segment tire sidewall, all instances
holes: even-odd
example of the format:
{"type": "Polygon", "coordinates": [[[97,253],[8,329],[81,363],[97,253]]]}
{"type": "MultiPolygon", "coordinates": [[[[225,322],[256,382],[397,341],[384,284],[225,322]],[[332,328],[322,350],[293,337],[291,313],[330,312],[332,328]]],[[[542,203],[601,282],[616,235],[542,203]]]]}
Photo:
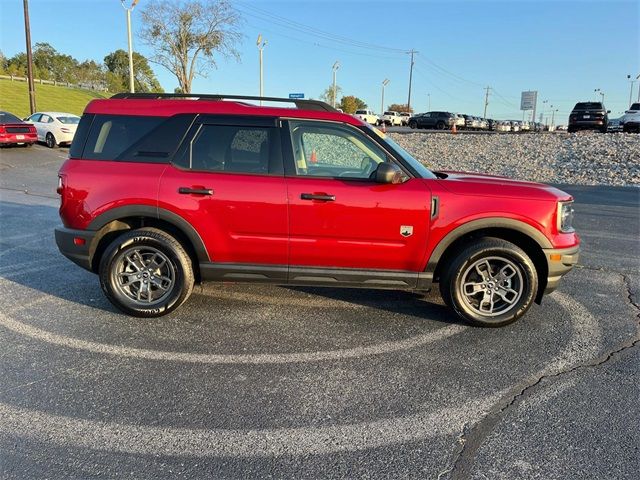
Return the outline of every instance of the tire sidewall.
{"type": "Polygon", "coordinates": [[[190,292],[189,286],[185,280],[186,276],[185,268],[179,252],[168,242],[160,236],[150,232],[131,232],[116,239],[107,249],[101,259],[99,270],[100,284],[107,298],[117,307],[127,314],[140,317],[154,317],[164,315],[178,307],[190,292]],[[160,303],[156,304],[148,309],[127,301],[126,297],[117,290],[113,273],[122,252],[136,246],[142,247],[147,246],[158,249],[167,257],[173,268],[175,277],[171,293],[160,303]]]}
{"type": "Polygon", "coordinates": [[[56,146],[56,142],[55,138],[52,133],[48,132],[45,138],[45,140],[47,147],[51,148],[55,148],[56,146]]]}
{"type": "Polygon", "coordinates": [[[513,322],[525,314],[532,304],[538,288],[538,280],[535,267],[530,259],[522,250],[517,247],[512,248],[486,245],[478,249],[466,258],[461,256],[453,263],[453,273],[450,278],[451,307],[461,316],[473,324],[478,326],[497,327],[506,325],[513,322]],[[515,307],[500,315],[493,317],[486,317],[479,314],[467,306],[463,298],[462,287],[462,276],[470,265],[483,258],[493,256],[502,257],[513,262],[519,270],[522,276],[524,287],[523,291],[515,307]]]}

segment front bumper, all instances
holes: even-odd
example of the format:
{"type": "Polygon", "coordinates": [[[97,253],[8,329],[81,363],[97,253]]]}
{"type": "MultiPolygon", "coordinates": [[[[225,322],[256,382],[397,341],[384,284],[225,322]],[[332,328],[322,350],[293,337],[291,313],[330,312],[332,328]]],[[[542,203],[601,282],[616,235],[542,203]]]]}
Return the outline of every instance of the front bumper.
{"type": "Polygon", "coordinates": [[[91,261],[94,251],[92,248],[94,238],[97,232],[93,231],[71,229],[63,227],[59,227],[55,229],[55,235],[56,243],[60,252],[66,257],[78,265],[87,270],[92,271],[91,261]]]}
{"type": "Polygon", "coordinates": [[[550,293],[556,290],[562,277],[572,269],[577,264],[579,257],[580,245],[575,245],[577,246],[560,249],[543,249],[548,267],[548,274],[546,287],[544,291],[544,295],[550,293]]]}

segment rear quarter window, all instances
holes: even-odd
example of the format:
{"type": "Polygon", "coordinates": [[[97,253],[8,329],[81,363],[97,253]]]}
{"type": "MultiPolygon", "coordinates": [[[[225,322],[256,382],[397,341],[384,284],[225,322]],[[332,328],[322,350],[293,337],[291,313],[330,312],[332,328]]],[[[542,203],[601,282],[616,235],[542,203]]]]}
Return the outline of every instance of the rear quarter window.
{"type": "MultiPolygon", "coordinates": [[[[167,117],[143,116],[105,115],[96,114],[92,120],[80,157],[84,159],[155,163],[168,163],[196,116],[192,114],[167,117]]],[[[84,117],[80,123],[78,133],[82,134],[85,124],[84,117]]],[[[70,152],[71,156],[78,152],[74,151],[70,152]]]]}

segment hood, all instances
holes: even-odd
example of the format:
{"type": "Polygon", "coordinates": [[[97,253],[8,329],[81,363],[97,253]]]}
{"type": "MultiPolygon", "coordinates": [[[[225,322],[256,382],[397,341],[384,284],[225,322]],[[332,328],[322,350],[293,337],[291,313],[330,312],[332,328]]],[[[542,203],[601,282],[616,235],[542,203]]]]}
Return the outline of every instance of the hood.
{"type": "Polygon", "coordinates": [[[554,187],[540,183],[512,179],[501,176],[495,176],[483,174],[451,171],[436,172],[445,177],[438,181],[444,188],[454,194],[509,198],[522,198],[554,201],[564,201],[572,199],[570,195],[554,187]]]}

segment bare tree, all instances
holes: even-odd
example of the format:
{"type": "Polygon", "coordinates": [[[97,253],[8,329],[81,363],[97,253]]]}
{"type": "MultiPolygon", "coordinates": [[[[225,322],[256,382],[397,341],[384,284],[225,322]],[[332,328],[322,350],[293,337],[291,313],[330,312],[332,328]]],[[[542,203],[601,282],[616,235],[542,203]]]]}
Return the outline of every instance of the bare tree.
{"type": "Polygon", "coordinates": [[[208,70],[216,67],[215,53],[227,58],[232,57],[239,60],[239,54],[235,46],[242,36],[238,29],[241,19],[240,15],[227,0],[151,0],[142,11],[143,24],[140,36],[144,43],[151,47],[154,53],[149,60],[165,67],[177,77],[180,90],[185,93],[191,93],[192,81],[196,75],[205,76],[208,70]]]}

